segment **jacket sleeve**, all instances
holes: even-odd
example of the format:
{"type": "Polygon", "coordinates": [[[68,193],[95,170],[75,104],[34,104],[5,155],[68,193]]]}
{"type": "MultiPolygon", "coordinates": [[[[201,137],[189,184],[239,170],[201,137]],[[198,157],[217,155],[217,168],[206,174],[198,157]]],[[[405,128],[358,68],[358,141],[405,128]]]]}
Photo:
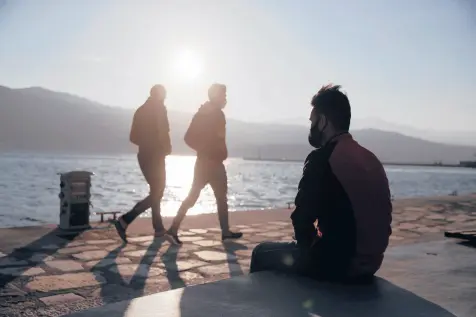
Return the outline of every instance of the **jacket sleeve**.
{"type": "Polygon", "coordinates": [[[224,113],[220,111],[220,115],[217,121],[217,128],[216,126],[217,136],[219,141],[215,146],[217,156],[224,160],[228,157],[228,153],[226,141],[226,119],[224,113]]]}
{"type": "Polygon", "coordinates": [[[322,191],[320,188],[322,185],[323,174],[318,151],[317,149],[309,154],[304,163],[303,174],[298,187],[298,192],[295,199],[295,209],[291,216],[292,223],[294,228],[295,237],[299,246],[310,247],[317,237],[317,230],[314,223],[316,221],[319,210],[319,202],[322,191]]]}
{"type": "Polygon", "coordinates": [[[159,127],[158,125],[159,133],[160,143],[165,154],[169,155],[171,153],[172,149],[170,137],[169,132],[170,134],[170,128],[168,116],[167,111],[164,107],[160,113],[159,122],[159,127]]]}
{"type": "Polygon", "coordinates": [[[187,145],[191,148],[196,151],[198,151],[199,147],[200,147],[199,142],[201,138],[200,131],[201,130],[199,126],[200,124],[200,119],[198,114],[195,114],[191,121],[191,122],[188,128],[184,137],[184,140],[187,145]]]}
{"type": "Polygon", "coordinates": [[[140,141],[140,133],[139,129],[140,129],[138,121],[138,112],[137,110],[134,114],[131,126],[130,135],[130,142],[136,145],[139,145],[140,141]]]}

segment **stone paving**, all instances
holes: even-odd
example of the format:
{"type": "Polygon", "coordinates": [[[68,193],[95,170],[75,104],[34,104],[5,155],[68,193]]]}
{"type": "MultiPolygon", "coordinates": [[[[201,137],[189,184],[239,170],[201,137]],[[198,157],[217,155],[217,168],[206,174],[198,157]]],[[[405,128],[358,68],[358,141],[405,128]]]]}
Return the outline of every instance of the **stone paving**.
{"type": "MultiPolygon", "coordinates": [[[[152,235],[130,236],[128,245],[123,246],[112,228],[90,231],[71,240],[64,238],[58,238],[57,243],[22,248],[9,253],[0,249],[0,316],[58,316],[107,303],[128,299],[173,288],[213,281],[236,275],[247,274],[252,250],[259,242],[270,240],[290,241],[293,233],[291,223],[283,220],[237,226],[244,234],[244,238],[234,242],[223,243],[220,239],[222,234],[218,228],[183,229],[179,234],[184,243],[182,247],[175,247],[161,239],[154,239],[152,235]]],[[[443,230],[471,226],[476,227],[476,195],[468,199],[459,201],[435,200],[424,203],[405,202],[394,206],[393,221],[393,233],[390,240],[391,245],[410,243],[428,240],[443,239],[443,230]]]]}

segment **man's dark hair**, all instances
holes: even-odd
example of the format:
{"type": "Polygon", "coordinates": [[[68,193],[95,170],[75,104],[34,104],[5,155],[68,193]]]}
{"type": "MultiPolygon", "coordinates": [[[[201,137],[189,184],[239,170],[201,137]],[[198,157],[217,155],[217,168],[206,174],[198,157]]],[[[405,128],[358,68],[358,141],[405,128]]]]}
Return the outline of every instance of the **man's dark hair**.
{"type": "Polygon", "coordinates": [[[311,105],[320,113],[326,116],[337,130],[348,131],[350,126],[351,114],[351,110],[349,100],[345,93],[340,90],[342,86],[338,85],[329,84],[322,87],[312,98],[311,105]]]}

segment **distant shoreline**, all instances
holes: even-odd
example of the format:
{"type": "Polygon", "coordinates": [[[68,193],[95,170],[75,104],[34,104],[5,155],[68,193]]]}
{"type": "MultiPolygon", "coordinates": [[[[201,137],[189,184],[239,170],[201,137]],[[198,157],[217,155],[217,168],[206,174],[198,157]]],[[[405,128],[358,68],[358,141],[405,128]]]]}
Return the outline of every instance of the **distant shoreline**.
{"type": "MultiPolygon", "coordinates": [[[[454,164],[432,163],[410,163],[388,162],[384,162],[381,164],[388,166],[404,166],[427,167],[444,167],[471,168],[475,168],[471,166],[467,166],[460,164],[454,164]]],[[[298,162],[302,163],[303,161],[304,160],[284,159],[274,159],[252,158],[244,157],[243,160],[248,161],[281,162],[292,162],[290,163],[298,162]]]]}
{"type": "MultiPolygon", "coordinates": [[[[49,152],[27,151],[11,151],[3,153],[0,152],[0,156],[31,155],[39,154],[49,156],[53,156],[58,155],[76,157],[89,157],[109,159],[110,158],[117,158],[117,156],[128,156],[135,155],[135,152],[102,153],[86,153],[76,152],[78,153],[70,152],[49,152]]],[[[394,162],[381,162],[386,166],[403,166],[426,167],[435,167],[458,168],[476,168],[476,161],[461,161],[460,164],[446,164],[437,162],[435,163],[416,163],[394,162]]],[[[304,163],[304,159],[285,159],[269,158],[249,157],[231,156],[230,159],[241,159],[245,161],[266,162],[298,163],[304,163]]],[[[191,157],[195,157],[195,153],[176,153],[171,156],[191,157]]]]}

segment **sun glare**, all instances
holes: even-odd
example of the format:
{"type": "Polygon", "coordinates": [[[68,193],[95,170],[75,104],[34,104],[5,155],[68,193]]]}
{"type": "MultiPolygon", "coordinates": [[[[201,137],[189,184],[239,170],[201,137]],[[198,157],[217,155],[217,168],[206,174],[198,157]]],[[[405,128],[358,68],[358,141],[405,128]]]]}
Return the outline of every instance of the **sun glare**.
{"type": "Polygon", "coordinates": [[[197,78],[200,74],[202,70],[202,64],[200,59],[194,51],[186,50],[177,55],[175,62],[175,70],[180,79],[185,80],[193,80],[197,78]]]}

